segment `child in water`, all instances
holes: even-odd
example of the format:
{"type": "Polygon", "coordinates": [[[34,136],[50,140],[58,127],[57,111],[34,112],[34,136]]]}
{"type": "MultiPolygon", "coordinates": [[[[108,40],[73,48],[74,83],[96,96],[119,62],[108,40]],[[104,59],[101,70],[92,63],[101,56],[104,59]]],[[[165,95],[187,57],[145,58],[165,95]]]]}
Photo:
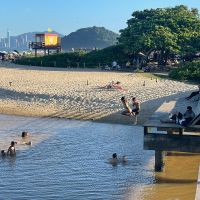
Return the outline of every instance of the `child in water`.
{"type": "Polygon", "coordinates": [[[1,156],[4,157],[6,156],[6,154],[4,150],[1,150],[1,156]]]}

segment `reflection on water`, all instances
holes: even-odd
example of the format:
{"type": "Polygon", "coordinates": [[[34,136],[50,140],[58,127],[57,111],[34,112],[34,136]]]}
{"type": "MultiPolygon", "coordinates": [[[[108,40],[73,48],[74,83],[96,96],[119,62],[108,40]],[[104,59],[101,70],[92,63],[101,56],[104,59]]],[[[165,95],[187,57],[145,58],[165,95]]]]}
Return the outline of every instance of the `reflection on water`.
{"type": "Polygon", "coordinates": [[[155,173],[155,184],[150,185],[145,187],[144,192],[147,200],[157,200],[161,199],[166,200],[194,200],[195,198],[196,189],[198,172],[200,160],[200,155],[198,154],[190,154],[182,153],[184,154],[178,153],[180,154],[171,154],[170,156],[166,156],[165,159],[165,165],[164,170],[163,172],[155,173]]]}
{"type": "MultiPolygon", "coordinates": [[[[153,164],[148,172],[146,165],[148,161],[152,156],[152,152],[143,151],[143,129],[140,127],[116,125],[102,124],[69,120],[41,118],[28,118],[0,115],[0,149],[7,149],[11,140],[20,141],[16,146],[17,154],[16,159],[6,158],[0,160],[0,199],[70,199],[112,199],[126,199],[129,193],[129,189],[133,187],[136,192],[138,188],[142,188],[144,185],[153,183],[153,164]],[[123,166],[122,162],[115,166],[106,163],[115,151],[119,156],[128,155],[128,164],[123,166]],[[22,131],[27,131],[31,134],[29,139],[33,142],[33,146],[23,145],[20,144],[22,131]]],[[[137,192],[137,199],[140,199],[141,192],[137,192]]]]}
{"type": "Polygon", "coordinates": [[[155,173],[153,168],[154,162],[154,151],[143,151],[143,128],[141,127],[105,124],[58,119],[40,118],[29,118],[0,115],[0,150],[8,148],[11,140],[19,141],[16,146],[17,152],[16,158],[12,157],[0,158],[0,199],[18,199],[22,200],[29,199],[58,199],[81,200],[79,199],[137,200],[190,200],[194,199],[196,187],[196,181],[200,156],[184,154],[165,156],[165,167],[163,172],[155,173]],[[119,156],[128,155],[128,162],[125,166],[123,163],[113,166],[107,162],[115,151],[119,156]],[[31,140],[34,145],[21,145],[24,141],[21,137],[21,131],[27,131],[31,133],[27,140],[31,140]]]}

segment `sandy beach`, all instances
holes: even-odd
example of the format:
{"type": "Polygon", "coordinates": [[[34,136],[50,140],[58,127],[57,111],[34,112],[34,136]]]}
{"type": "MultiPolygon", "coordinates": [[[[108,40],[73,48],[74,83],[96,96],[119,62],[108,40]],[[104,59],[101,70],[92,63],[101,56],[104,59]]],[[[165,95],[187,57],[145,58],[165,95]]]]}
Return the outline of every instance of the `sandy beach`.
{"type": "Polygon", "coordinates": [[[24,66],[23,66],[6,63],[0,65],[0,72],[1,76],[0,83],[0,113],[27,116],[31,116],[54,117],[84,120],[93,120],[99,122],[126,124],[134,124],[134,117],[128,117],[120,114],[123,109],[120,99],[122,96],[126,96],[130,101],[131,105],[131,97],[135,95],[141,103],[142,110],[138,117],[138,124],[142,124],[164,101],[174,100],[181,97],[186,96],[185,92],[196,89],[195,85],[164,79],[157,79],[140,74],[126,72],[111,72],[98,70],[80,69],[70,69],[24,66]],[[100,87],[104,86],[112,81],[120,81],[125,90],[101,89],[100,87]]]}

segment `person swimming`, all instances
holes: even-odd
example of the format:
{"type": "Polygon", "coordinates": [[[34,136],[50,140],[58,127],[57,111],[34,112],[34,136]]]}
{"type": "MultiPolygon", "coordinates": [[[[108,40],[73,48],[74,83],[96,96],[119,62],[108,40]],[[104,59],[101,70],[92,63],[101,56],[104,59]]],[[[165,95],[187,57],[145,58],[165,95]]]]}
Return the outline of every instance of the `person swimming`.
{"type": "Polygon", "coordinates": [[[1,156],[4,157],[6,156],[5,150],[1,150],[1,156]]]}
{"type": "Polygon", "coordinates": [[[32,145],[32,142],[30,141],[23,143],[27,145],[32,145]]]}
{"type": "Polygon", "coordinates": [[[22,133],[22,138],[24,138],[28,136],[28,132],[24,131],[22,133]]]}
{"type": "Polygon", "coordinates": [[[122,157],[121,162],[124,164],[128,162],[128,159],[126,155],[125,155],[123,156],[122,157]]]}
{"type": "Polygon", "coordinates": [[[8,148],[7,155],[13,156],[17,155],[16,154],[15,146],[16,142],[12,141],[10,147],[8,148]]]}
{"type": "Polygon", "coordinates": [[[115,165],[116,165],[120,163],[124,164],[128,162],[127,156],[125,155],[121,157],[123,158],[118,158],[117,153],[114,153],[113,152],[112,157],[109,161],[110,164],[115,165]]]}

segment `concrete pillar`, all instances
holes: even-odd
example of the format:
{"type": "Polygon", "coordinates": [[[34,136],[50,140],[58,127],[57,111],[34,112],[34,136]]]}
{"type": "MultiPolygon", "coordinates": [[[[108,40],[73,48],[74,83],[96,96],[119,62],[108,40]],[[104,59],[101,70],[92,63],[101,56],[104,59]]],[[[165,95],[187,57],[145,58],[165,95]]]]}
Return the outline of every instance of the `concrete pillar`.
{"type": "Polygon", "coordinates": [[[179,135],[183,135],[184,129],[183,128],[179,128],[179,135]]]}
{"type": "Polygon", "coordinates": [[[35,57],[37,57],[37,49],[35,49],[35,57]]]}
{"type": "Polygon", "coordinates": [[[162,171],[163,163],[164,165],[163,160],[163,152],[161,151],[156,150],[155,153],[155,171],[158,172],[162,171]]]}

